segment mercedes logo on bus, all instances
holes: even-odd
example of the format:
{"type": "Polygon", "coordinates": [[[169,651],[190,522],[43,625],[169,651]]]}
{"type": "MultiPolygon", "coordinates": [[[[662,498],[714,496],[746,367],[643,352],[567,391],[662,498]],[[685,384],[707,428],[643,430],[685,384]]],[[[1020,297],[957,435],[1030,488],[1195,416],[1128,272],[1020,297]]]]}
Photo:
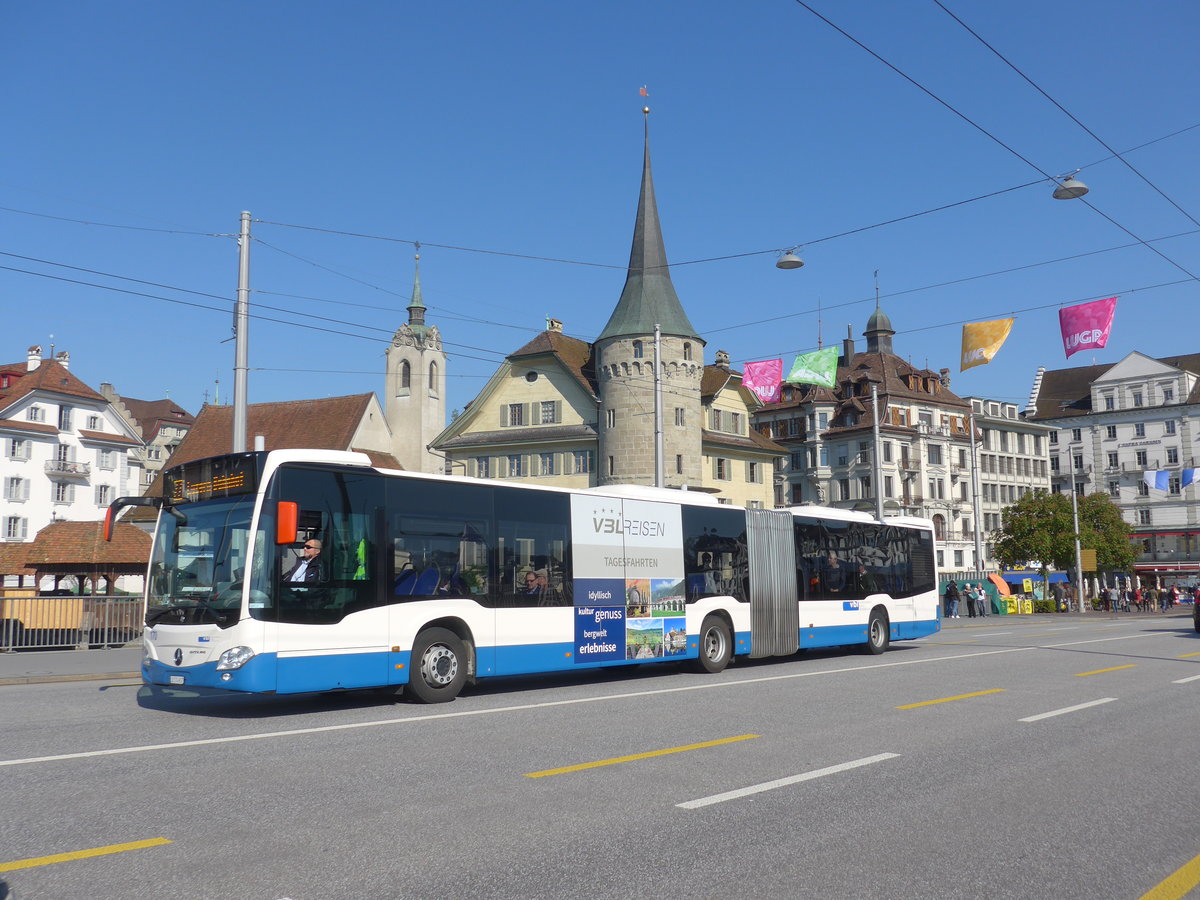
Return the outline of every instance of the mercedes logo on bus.
{"type": "Polygon", "coordinates": [[[177,648],[174,654],[174,661],[176,666],[181,666],[183,661],[183,652],[181,648],[177,648]]]}

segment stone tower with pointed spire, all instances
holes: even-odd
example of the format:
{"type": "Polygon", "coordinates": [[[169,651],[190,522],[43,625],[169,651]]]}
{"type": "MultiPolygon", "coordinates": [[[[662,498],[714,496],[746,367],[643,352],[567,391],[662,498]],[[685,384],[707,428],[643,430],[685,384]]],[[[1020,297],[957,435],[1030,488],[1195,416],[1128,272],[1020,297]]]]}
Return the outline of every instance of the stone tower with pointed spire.
{"type": "Polygon", "coordinates": [[[412,299],[407,308],[409,320],[397,329],[386,352],[385,414],[393,436],[396,457],[407,470],[422,472],[443,472],[444,459],[427,448],[445,426],[445,360],[439,328],[426,324],[420,283],[419,252],[416,256],[412,299]]]}
{"type": "Polygon", "coordinates": [[[697,335],[681,305],[670,276],[652,180],[648,136],[648,108],[641,187],[626,281],[616,308],[594,345],[600,399],[598,483],[655,484],[655,395],[654,348],[656,324],[660,333],[659,392],[661,398],[663,445],[663,486],[697,488],[702,482],[702,414],[701,393],[704,341],[697,335]]]}

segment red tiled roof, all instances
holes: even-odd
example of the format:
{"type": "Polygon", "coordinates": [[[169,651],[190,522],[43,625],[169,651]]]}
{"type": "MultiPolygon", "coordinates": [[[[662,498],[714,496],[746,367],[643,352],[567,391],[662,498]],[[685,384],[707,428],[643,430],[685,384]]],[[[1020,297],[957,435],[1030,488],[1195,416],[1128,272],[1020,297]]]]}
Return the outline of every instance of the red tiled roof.
{"type": "Polygon", "coordinates": [[[52,565],[67,565],[144,567],[148,561],[151,547],[151,536],[137,527],[122,523],[116,524],[112,542],[103,540],[103,522],[92,522],[54,522],[40,530],[33,542],[8,547],[21,547],[23,551],[13,555],[28,567],[37,568],[52,565]]]}
{"type": "Polygon", "coordinates": [[[177,424],[190,427],[196,419],[171,399],[165,399],[149,401],[121,396],[120,400],[134,418],[148,441],[157,433],[163,424],[177,424]]]}
{"type": "Polygon", "coordinates": [[[141,446],[142,442],[122,435],[80,429],[79,433],[80,437],[86,440],[126,444],[128,445],[141,446]]]}
{"type": "Polygon", "coordinates": [[[589,343],[566,335],[556,331],[543,331],[525,345],[507,357],[511,362],[525,357],[548,354],[555,356],[568,372],[592,395],[598,395],[598,387],[595,380],[593,357],[593,346],[589,343]]]}
{"type": "Polygon", "coordinates": [[[22,377],[14,381],[7,390],[0,391],[0,409],[9,406],[17,400],[35,391],[52,392],[102,402],[107,402],[103,396],[88,386],[57,362],[52,360],[43,360],[35,371],[25,373],[22,377]]]}
{"type": "Polygon", "coordinates": [[[44,434],[58,435],[59,429],[53,426],[42,423],[35,423],[11,419],[0,419],[0,428],[44,434]]]}

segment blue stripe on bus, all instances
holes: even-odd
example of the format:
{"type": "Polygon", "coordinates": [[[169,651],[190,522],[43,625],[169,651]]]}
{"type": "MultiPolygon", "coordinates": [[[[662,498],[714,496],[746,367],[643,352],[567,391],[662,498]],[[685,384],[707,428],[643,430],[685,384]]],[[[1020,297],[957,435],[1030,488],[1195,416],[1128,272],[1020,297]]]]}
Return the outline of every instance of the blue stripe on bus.
{"type": "MultiPolygon", "coordinates": [[[[226,673],[217,671],[215,661],[192,667],[174,667],[158,661],[144,661],[141,669],[146,684],[173,686],[172,678],[182,678],[184,687],[212,688],[224,691],[294,693],[343,689],[367,688],[405,684],[409,681],[410,655],[408,651],[277,657],[273,652],[257,655],[241,668],[226,673]]],[[[675,662],[697,658],[698,635],[688,635],[685,653],[643,660],[615,660],[595,662],[575,662],[573,642],[478,648],[478,676],[534,674],[635,664],[675,662]]],[[[800,628],[798,638],[801,649],[866,643],[866,624],[800,628]]],[[[892,640],[914,639],[938,632],[941,623],[936,619],[891,624],[892,640]]],[[[735,655],[745,655],[751,651],[750,632],[735,633],[735,655]]]]}

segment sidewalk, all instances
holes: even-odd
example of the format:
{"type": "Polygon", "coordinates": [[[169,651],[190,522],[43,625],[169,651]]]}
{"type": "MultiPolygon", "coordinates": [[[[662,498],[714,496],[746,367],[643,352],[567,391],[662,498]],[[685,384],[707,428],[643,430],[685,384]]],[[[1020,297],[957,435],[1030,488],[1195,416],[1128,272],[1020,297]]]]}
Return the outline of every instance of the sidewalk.
{"type": "Polygon", "coordinates": [[[116,649],[0,652],[0,686],[70,681],[140,679],[141,641],[133,645],[116,649]]]}

